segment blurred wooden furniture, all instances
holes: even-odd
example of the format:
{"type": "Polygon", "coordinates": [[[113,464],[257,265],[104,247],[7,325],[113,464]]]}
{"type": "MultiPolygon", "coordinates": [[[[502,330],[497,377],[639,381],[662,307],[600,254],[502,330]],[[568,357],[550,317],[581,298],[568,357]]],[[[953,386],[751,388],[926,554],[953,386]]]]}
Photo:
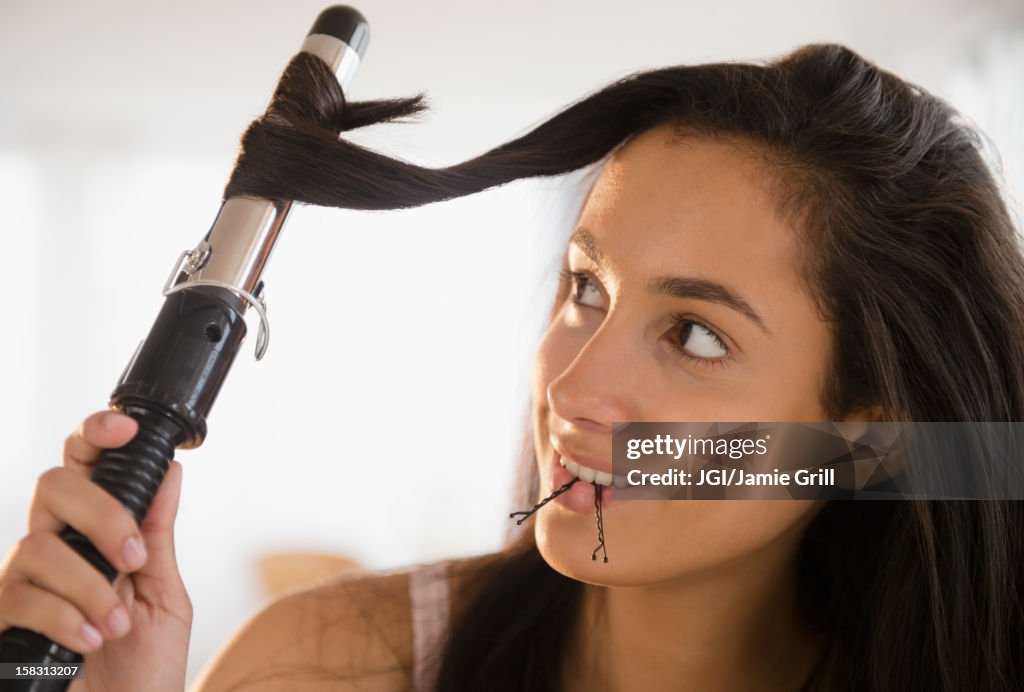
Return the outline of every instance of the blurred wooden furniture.
{"type": "Polygon", "coordinates": [[[325,580],[339,576],[357,574],[363,570],[354,560],[334,554],[310,552],[284,552],[267,554],[259,559],[258,567],[264,587],[271,597],[275,597],[314,585],[325,580]]]}

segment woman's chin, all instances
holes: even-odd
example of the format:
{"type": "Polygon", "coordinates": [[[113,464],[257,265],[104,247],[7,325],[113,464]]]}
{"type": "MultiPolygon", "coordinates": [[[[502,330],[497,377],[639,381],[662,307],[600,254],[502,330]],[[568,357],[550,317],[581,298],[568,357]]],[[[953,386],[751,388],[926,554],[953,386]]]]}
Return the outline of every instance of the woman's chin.
{"type": "Polygon", "coordinates": [[[636,546],[616,545],[614,537],[616,532],[605,531],[606,544],[603,550],[599,547],[595,518],[592,514],[588,517],[561,507],[550,507],[543,510],[538,514],[535,526],[537,547],[542,557],[552,569],[569,578],[591,584],[605,586],[635,586],[648,583],[644,573],[644,560],[638,560],[636,555],[630,556],[636,546]]]}
{"type": "MultiPolygon", "coordinates": [[[[745,502],[697,501],[688,502],[624,500],[603,513],[604,547],[600,547],[595,513],[583,514],[553,502],[540,510],[535,517],[535,539],[540,554],[551,568],[569,578],[601,586],[646,586],[669,583],[687,575],[699,573],[754,551],[778,537],[779,524],[789,522],[784,512],[771,512],[745,502]],[[738,524],[746,527],[742,533],[731,529],[738,524]]],[[[786,503],[772,505],[777,510],[787,509],[786,503]]]]}

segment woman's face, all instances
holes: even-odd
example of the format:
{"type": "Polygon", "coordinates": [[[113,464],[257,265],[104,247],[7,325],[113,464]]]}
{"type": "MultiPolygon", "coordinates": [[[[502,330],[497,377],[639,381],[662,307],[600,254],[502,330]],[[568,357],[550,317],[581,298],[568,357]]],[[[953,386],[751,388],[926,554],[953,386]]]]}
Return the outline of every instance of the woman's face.
{"type": "MultiPolygon", "coordinates": [[[[593,186],[568,247],[561,299],[537,354],[533,374],[533,420],[542,498],[566,480],[559,456],[610,473],[612,422],[645,421],[827,421],[818,398],[831,348],[831,335],[800,280],[798,238],[770,195],[763,161],[729,143],[702,138],[672,139],[667,127],[643,132],[616,153],[593,186]]],[[[543,557],[559,572],[591,583],[633,585],[664,582],[758,553],[769,546],[794,545],[819,505],[809,501],[625,501],[604,506],[603,518],[609,563],[590,560],[595,544],[594,485],[580,482],[536,515],[536,538],[543,557]]]]}

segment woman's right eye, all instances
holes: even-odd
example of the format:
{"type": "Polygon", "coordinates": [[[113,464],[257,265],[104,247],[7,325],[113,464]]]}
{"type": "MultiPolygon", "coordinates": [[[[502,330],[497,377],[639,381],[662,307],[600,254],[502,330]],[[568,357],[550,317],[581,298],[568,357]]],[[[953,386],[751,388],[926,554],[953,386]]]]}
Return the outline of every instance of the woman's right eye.
{"type": "Polygon", "coordinates": [[[563,270],[563,276],[570,281],[570,295],[574,303],[588,307],[603,308],[603,297],[600,291],[592,279],[586,273],[563,270]]]}

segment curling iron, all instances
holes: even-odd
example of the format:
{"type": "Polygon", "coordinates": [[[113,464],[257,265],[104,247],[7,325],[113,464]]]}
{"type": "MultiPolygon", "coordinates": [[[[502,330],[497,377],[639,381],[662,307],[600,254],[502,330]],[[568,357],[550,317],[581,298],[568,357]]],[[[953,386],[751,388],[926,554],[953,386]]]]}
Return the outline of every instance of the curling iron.
{"type": "MultiPolygon", "coordinates": [[[[266,311],[263,274],[291,207],[291,201],[272,201],[250,197],[232,197],[224,201],[209,231],[195,247],[180,254],[163,289],[165,301],[146,339],[140,343],[110,397],[110,407],[136,419],[139,433],[120,449],[104,450],[91,479],[123,503],[141,524],[173,458],[175,449],[199,448],[207,433],[207,417],[247,333],[244,317],[249,308],[257,313],[260,323],[255,348],[256,360],[263,358],[271,336],[266,311]]],[[[358,68],[369,40],[369,26],[361,14],[349,6],[333,6],[320,13],[299,51],[315,55],[331,67],[344,91],[358,68]]],[[[45,670],[81,664],[83,657],[38,633],[21,628],[9,628],[0,635],[0,662],[45,670]]],[[[71,679],[34,674],[21,679],[0,679],[0,692],[52,692],[66,689],[71,679]]],[[[111,582],[118,573],[82,534],[68,526],[60,536],[111,582]]]]}

